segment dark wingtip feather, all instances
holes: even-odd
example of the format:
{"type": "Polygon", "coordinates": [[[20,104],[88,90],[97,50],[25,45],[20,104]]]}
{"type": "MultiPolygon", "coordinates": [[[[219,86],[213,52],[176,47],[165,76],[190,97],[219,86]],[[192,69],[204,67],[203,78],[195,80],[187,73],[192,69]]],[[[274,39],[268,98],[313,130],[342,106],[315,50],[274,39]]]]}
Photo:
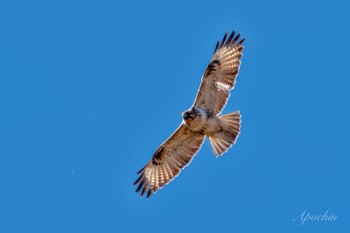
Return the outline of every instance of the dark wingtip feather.
{"type": "Polygon", "coordinates": [[[219,49],[223,47],[223,46],[226,42],[227,35],[227,31],[224,36],[220,45],[219,49]]]}
{"type": "Polygon", "coordinates": [[[143,176],[143,175],[144,174],[140,175],[138,179],[132,184],[135,185],[139,183],[143,176]]]}
{"type": "Polygon", "coordinates": [[[245,42],[246,38],[243,38],[240,42],[237,43],[241,45],[245,42]]]}
{"type": "Polygon", "coordinates": [[[139,171],[136,173],[139,174],[144,170],[146,166],[144,167],[139,171]]]}
{"type": "Polygon", "coordinates": [[[220,43],[219,42],[218,40],[215,48],[214,50],[214,54],[216,52],[218,48],[220,43]]]}
{"type": "Polygon", "coordinates": [[[141,197],[143,197],[148,187],[148,185],[145,185],[143,188],[141,195],[141,197]]]}
{"type": "Polygon", "coordinates": [[[226,43],[226,44],[230,44],[235,34],[235,31],[233,30],[226,43]]]}
{"type": "Polygon", "coordinates": [[[136,192],[136,193],[140,191],[143,186],[145,182],[144,178],[139,185],[135,192],[136,192]]]}
{"type": "Polygon", "coordinates": [[[225,34],[221,42],[219,40],[217,43],[215,48],[214,53],[218,50],[225,46],[230,46],[228,45],[234,46],[236,43],[240,45],[242,45],[245,40],[245,38],[240,41],[237,43],[238,39],[239,40],[241,35],[240,33],[236,35],[236,31],[235,33],[234,29],[228,38],[226,37],[228,36],[227,31],[225,34]]]}
{"type": "Polygon", "coordinates": [[[241,35],[240,32],[239,35],[238,33],[236,37],[235,37],[231,43],[233,45],[238,41],[241,35]]]}
{"type": "Polygon", "coordinates": [[[149,199],[149,198],[152,194],[153,193],[151,189],[149,189],[147,195],[147,199],[149,199]]]}

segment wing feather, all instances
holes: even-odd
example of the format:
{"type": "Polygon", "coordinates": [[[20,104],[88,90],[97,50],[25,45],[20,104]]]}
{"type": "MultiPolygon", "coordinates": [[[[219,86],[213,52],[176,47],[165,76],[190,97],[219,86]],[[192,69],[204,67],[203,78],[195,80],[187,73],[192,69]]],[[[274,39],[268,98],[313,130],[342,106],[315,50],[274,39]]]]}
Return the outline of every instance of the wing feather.
{"type": "Polygon", "coordinates": [[[225,106],[230,95],[230,91],[234,88],[236,78],[238,74],[241,62],[243,47],[243,43],[245,39],[240,40],[240,33],[236,37],[234,30],[227,39],[227,32],[224,36],[221,43],[217,43],[213,56],[203,75],[200,87],[195,100],[193,106],[201,108],[216,115],[220,113],[225,106]]]}
{"type": "Polygon", "coordinates": [[[188,165],[200,148],[204,141],[205,135],[197,132],[194,132],[181,124],[177,130],[160,146],[145,167],[139,171],[140,175],[133,185],[139,184],[135,192],[141,191],[141,197],[147,192],[147,198],[157,191],[176,177],[184,167],[188,165]]]}
{"type": "MultiPolygon", "coordinates": [[[[194,132],[181,124],[178,128],[156,151],[149,162],[138,172],[139,176],[133,185],[138,185],[136,192],[141,192],[141,196],[146,194],[147,198],[174,179],[181,171],[185,167],[189,164],[200,148],[204,141],[205,136],[202,133],[194,132]]],[[[236,78],[238,74],[241,62],[243,47],[243,43],[245,39],[240,40],[240,34],[236,35],[234,31],[228,36],[227,32],[223,37],[222,42],[218,41],[214,50],[213,56],[202,77],[202,81],[195,100],[193,106],[204,109],[208,112],[217,115],[220,113],[226,104],[230,94],[230,90],[234,88],[236,78]]],[[[222,147],[224,142],[217,141],[217,147],[222,147]]]]}

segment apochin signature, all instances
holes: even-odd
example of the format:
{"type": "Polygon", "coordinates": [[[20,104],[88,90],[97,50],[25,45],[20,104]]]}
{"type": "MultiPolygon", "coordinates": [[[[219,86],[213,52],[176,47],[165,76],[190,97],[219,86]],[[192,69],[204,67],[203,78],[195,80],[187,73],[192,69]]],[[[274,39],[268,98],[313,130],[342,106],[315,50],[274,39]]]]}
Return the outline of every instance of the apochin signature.
{"type": "Polygon", "coordinates": [[[329,222],[336,221],[338,218],[338,216],[332,212],[331,212],[327,210],[322,214],[315,214],[310,212],[310,211],[305,210],[296,218],[291,219],[295,222],[300,221],[300,225],[304,225],[304,223],[309,222],[329,222]]]}

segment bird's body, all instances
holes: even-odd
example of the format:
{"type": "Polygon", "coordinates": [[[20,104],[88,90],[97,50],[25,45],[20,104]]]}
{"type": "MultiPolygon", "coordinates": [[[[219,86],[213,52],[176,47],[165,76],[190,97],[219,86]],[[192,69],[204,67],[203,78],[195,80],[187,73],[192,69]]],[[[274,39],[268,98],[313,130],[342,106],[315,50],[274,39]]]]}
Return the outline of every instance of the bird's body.
{"type": "Polygon", "coordinates": [[[194,107],[190,109],[183,113],[183,124],[188,128],[195,132],[198,132],[203,134],[207,136],[211,136],[216,133],[218,132],[222,132],[225,123],[220,118],[205,110],[200,108],[199,108],[194,107]]]}
{"type": "Polygon", "coordinates": [[[219,156],[226,152],[235,142],[240,131],[241,116],[239,111],[234,112],[224,115],[219,115],[226,104],[235,83],[235,79],[238,74],[243,48],[244,39],[238,42],[240,34],[235,37],[235,31],[227,38],[227,32],[221,43],[217,43],[213,56],[203,75],[201,84],[199,89],[193,106],[182,114],[183,120],[177,130],[159,147],[145,167],[138,172],[140,175],[134,184],[139,184],[136,193],[142,190],[141,197],[147,192],[147,197],[156,192],[176,177],[184,167],[188,165],[200,148],[204,141],[205,137],[208,137],[212,147],[215,156],[219,156]]]}

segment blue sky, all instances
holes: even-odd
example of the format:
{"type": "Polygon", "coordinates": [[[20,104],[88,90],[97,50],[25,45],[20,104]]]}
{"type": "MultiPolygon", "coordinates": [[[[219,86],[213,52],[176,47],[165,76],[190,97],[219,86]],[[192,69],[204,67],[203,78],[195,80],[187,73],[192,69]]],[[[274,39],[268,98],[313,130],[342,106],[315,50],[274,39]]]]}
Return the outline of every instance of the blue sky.
{"type": "Polygon", "coordinates": [[[168,1],[64,1],[1,1],[0,6],[0,187],[0,232],[58,232],[260,232],[349,232],[349,178],[350,157],[349,143],[350,87],[349,4],[345,1],[168,1]],[[242,33],[246,39],[241,71],[224,114],[240,109],[242,116],[242,130],[236,145],[221,158],[215,158],[207,141],[189,166],[172,182],[148,200],[139,198],[132,184],[137,177],[135,173],[149,160],[156,149],[181,123],[181,112],[191,107],[203,72],[210,59],[217,40],[233,29],[242,33]],[[304,211],[316,216],[328,211],[338,217],[336,221],[308,221],[302,225],[299,217],[304,211]]]}

